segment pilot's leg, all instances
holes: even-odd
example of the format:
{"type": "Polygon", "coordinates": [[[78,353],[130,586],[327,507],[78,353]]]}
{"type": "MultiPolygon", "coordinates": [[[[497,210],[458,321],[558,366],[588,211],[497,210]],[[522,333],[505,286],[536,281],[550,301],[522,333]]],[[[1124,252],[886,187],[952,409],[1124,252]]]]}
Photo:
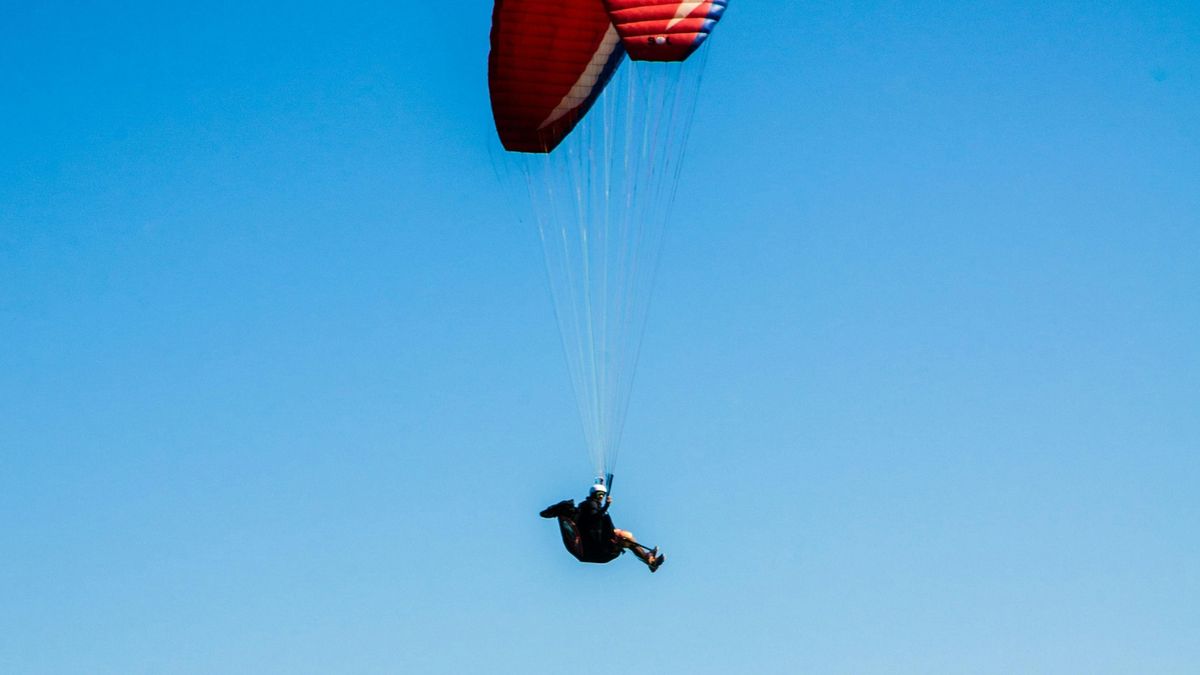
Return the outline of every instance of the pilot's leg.
{"type": "Polygon", "coordinates": [[[653,561],[653,553],[644,546],[638,543],[632,533],[628,531],[618,529],[614,529],[618,542],[625,548],[632,550],[636,556],[649,566],[653,561]]]}

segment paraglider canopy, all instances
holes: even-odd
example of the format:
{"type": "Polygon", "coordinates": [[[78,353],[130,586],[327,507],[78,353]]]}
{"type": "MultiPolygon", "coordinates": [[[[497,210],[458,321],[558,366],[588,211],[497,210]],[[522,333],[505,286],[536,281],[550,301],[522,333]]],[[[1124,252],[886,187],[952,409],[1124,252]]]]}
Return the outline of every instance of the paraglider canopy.
{"type": "Polygon", "coordinates": [[[728,0],[684,1],[665,2],[661,0],[605,0],[604,3],[631,59],[638,61],[681,61],[686,59],[706,40],[727,7],[728,0]]]}
{"type": "Polygon", "coordinates": [[[494,117],[501,142],[509,152],[550,153],[571,132],[592,106],[624,57],[621,41],[600,0],[497,0],[494,7],[489,64],[489,83],[494,117]]]}

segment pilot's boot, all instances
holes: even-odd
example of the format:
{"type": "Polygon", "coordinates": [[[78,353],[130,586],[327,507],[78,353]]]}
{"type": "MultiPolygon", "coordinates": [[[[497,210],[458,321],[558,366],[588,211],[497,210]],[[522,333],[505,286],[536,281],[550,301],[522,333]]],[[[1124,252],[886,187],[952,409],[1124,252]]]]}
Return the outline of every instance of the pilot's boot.
{"type": "Polygon", "coordinates": [[[665,555],[660,553],[656,546],[651,552],[650,556],[649,567],[650,572],[653,573],[665,562],[665,555]]]}

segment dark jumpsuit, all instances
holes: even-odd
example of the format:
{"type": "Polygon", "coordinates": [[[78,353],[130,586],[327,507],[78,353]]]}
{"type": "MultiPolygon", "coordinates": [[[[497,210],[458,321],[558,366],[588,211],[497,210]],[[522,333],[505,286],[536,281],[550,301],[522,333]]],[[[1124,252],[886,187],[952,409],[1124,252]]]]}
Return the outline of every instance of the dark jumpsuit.
{"type": "Polygon", "coordinates": [[[607,563],[619,556],[624,550],[617,542],[612,521],[607,512],[607,504],[601,505],[588,498],[571,514],[561,514],[558,519],[564,545],[580,562],[597,563],[607,563]]]}

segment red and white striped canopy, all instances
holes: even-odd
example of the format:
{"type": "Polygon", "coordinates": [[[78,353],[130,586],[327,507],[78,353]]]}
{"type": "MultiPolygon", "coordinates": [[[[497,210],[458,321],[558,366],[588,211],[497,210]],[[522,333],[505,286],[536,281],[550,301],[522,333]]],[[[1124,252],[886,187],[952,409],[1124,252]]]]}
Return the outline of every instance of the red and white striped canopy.
{"type": "Polygon", "coordinates": [[[692,54],[706,39],[722,16],[728,4],[728,0],[681,1],[648,0],[604,0],[605,6],[632,60],[657,61],[682,61],[692,54]]]}

